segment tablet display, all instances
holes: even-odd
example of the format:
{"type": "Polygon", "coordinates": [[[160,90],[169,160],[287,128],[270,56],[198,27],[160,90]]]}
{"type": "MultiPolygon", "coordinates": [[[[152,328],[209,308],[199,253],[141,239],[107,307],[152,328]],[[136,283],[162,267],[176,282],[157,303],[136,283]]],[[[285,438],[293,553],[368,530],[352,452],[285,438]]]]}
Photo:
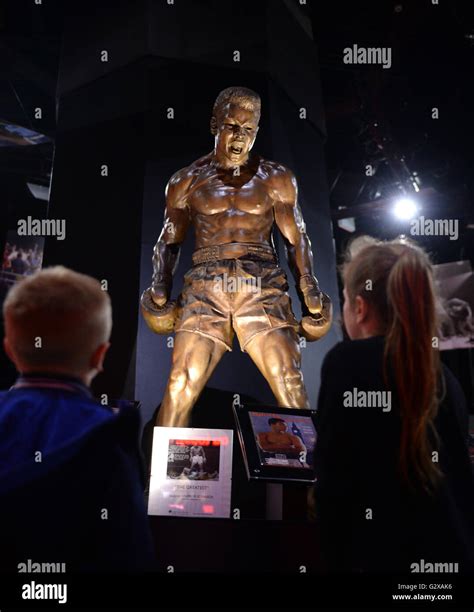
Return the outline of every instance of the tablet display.
{"type": "Polygon", "coordinates": [[[246,471],[249,479],[266,480],[274,482],[282,482],[289,481],[305,483],[314,483],[316,479],[315,473],[314,454],[317,437],[315,422],[315,411],[289,407],[288,408],[251,405],[233,406],[246,471]]]}
{"type": "Polygon", "coordinates": [[[249,412],[250,419],[255,436],[260,464],[267,466],[286,466],[296,468],[313,468],[313,456],[316,439],[316,432],[311,417],[307,416],[285,415],[275,413],[249,412]]]}

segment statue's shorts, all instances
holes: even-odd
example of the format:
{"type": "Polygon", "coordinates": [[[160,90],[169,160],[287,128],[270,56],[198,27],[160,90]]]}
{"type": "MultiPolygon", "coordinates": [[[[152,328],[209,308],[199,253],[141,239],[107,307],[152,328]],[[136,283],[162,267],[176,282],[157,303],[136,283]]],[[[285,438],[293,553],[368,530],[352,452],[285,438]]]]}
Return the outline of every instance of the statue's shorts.
{"type": "Polygon", "coordinates": [[[253,338],[259,334],[267,333],[275,329],[290,327],[298,331],[299,326],[292,309],[285,272],[276,263],[247,259],[226,259],[194,265],[185,275],[183,289],[178,300],[178,316],[175,326],[175,332],[192,332],[208,337],[224,345],[230,352],[235,331],[242,351],[253,338]]]}

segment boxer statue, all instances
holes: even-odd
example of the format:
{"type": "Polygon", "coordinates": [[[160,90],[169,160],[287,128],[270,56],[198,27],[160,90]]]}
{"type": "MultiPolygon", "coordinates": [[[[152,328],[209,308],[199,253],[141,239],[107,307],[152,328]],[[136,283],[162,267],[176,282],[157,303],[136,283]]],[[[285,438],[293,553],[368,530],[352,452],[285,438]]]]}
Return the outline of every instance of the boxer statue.
{"type": "Polygon", "coordinates": [[[158,333],[176,332],[171,370],[156,425],[183,427],[188,425],[193,406],[220,359],[226,351],[231,351],[235,332],[242,350],[248,353],[269,384],[280,406],[308,409],[309,403],[302,376],[299,333],[309,340],[317,340],[328,332],[332,318],[331,300],[320,289],[314,275],[311,246],[297,199],[297,183],[291,171],[280,164],[263,158],[251,152],[258,130],[261,104],[258,94],[244,87],[230,87],[220,93],[214,105],[210,126],[215,139],[214,150],[173,175],[167,185],[164,225],[154,250],[152,286],[142,294],[142,312],[149,326],[158,333]],[[271,232],[276,225],[283,237],[290,268],[295,279],[303,311],[303,318],[300,325],[292,312],[285,271],[278,265],[271,232]],[[193,265],[184,278],[184,285],[177,302],[170,300],[173,274],[177,266],[180,249],[190,224],[194,225],[196,249],[192,257],[193,265]]]}

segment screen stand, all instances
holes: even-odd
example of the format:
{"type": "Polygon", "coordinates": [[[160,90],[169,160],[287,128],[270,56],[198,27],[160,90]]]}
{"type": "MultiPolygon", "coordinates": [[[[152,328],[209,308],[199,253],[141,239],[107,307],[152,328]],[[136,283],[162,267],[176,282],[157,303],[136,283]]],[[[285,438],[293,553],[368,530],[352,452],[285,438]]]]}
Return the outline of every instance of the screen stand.
{"type": "Polygon", "coordinates": [[[282,520],[283,496],[283,485],[274,483],[266,483],[266,520],[282,520]]]}

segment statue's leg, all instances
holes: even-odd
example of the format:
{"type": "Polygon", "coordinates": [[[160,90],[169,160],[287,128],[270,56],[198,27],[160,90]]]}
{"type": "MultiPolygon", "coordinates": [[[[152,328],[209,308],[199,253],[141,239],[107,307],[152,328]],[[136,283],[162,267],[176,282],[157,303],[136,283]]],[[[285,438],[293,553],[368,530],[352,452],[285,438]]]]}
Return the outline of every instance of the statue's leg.
{"type": "Polygon", "coordinates": [[[224,344],[197,333],[180,332],[176,333],[170,373],[162,404],[158,414],[157,426],[184,427],[188,426],[192,409],[198,397],[222,356],[227,350],[224,344]]]}
{"type": "Polygon", "coordinates": [[[258,334],[246,344],[245,349],[268,382],[280,406],[285,407],[309,408],[310,406],[301,371],[301,355],[298,336],[293,328],[289,327],[275,329],[265,333],[258,334]]]}

